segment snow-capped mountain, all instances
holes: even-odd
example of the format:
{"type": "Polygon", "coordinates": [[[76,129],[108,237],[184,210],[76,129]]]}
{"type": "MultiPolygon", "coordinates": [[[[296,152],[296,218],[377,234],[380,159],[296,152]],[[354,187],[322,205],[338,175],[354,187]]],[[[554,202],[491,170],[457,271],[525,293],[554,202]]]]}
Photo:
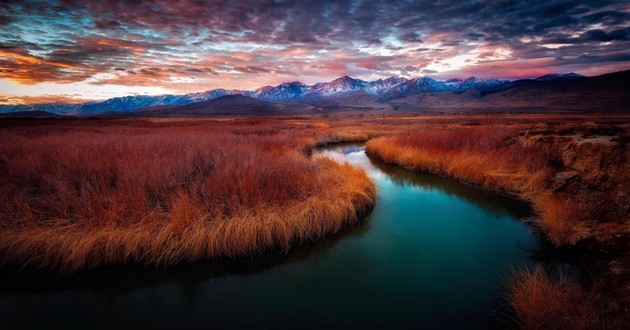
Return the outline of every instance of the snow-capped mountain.
{"type": "Polygon", "coordinates": [[[456,86],[457,89],[470,89],[475,88],[480,86],[485,82],[481,79],[473,76],[459,82],[456,86]]]}
{"type": "Polygon", "coordinates": [[[490,88],[510,82],[506,80],[492,79],[481,79],[477,77],[473,76],[465,79],[454,78],[442,82],[447,86],[454,90],[482,89],[486,88],[490,88]]]}
{"type": "Polygon", "coordinates": [[[314,85],[309,92],[310,95],[321,96],[328,96],[341,94],[363,89],[371,84],[362,80],[352,78],[348,76],[343,76],[327,83],[322,83],[314,85]]]}
{"type": "Polygon", "coordinates": [[[448,86],[453,88],[457,88],[457,86],[464,80],[457,78],[450,78],[452,79],[445,80],[443,83],[448,86]]]}
{"type": "Polygon", "coordinates": [[[275,87],[271,86],[267,86],[260,88],[253,92],[252,98],[253,97],[267,101],[285,101],[298,98],[302,96],[309,91],[309,87],[306,85],[298,81],[283,83],[275,87]]]}
{"type": "Polygon", "coordinates": [[[380,94],[391,89],[393,87],[407,81],[407,79],[402,77],[390,77],[386,79],[380,79],[369,83],[369,84],[365,89],[366,93],[375,95],[380,94]]]}
{"type": "Polygon", "coordinates": [[[422,77],[420,78],[415,78],[402,83],[394,88],[400,91],[411,92],[426,92],[445,91],[451,89],[447,85],[442,82],[436,80],[428,77],[422,77]]]}
{"type": "Polygon", "coordinates": [[[153,96],[141,95],[139,96],[129,96],[113,98],[100,102],[90,102],[80,105],[74,109],[80,113],[85,114],[108,112],[119,112],[132,111],[148,107],[159,105],[178,105],[185,104],[189,102],[185,96],[177,95],[167,95],[153,96]]]}
{"type": "Polygon", "coordinates": [[[235,90],[218,89],[209,90],[204,92],[194,93],[183,95],[183,98],[189,102],[187,103],[205,101],[214,99],[223,96],[230,95],[234,95],[241,94],[243,91],[235,90]]]}
{"type": "Polygon", "coordinates": [[[556,73],[547,74],[543,76],[537,78],[534,80],[541,81],[545,81],[562,78],[563,79],[570,79],[583,78],[584,76],[580,74],[571,72],[571,73],[566,74],[556,73]]]}
{"type": "MultiPolygon", "coordinates": [[[[384,102],[417,94],[452,91],[457,92],[475,89],[483,93],[495,92],[512,87],[515,82],[495,79],[482,79],[475,77],[470,77],[462,80],[457,78],[441,81],[426,77],[407,79],[400,77],[390,77],[369,82],[347,76],[343,76],[331,81],[317,83],[310,86],[298,81],[282,83],[276,86],[265,86],[255,90],[215,89],[203,92],[180,95],[165,95],[151,96],[143,95],[112,98],[104,101],[96,101],[79,104],[45,104],[0,106],[0,112],[35,111],[46,111],[61,114],[91,114],[113,112],[127,112],[155,106],[170,106],[183,105],[211,100],[228,95],[242,95],[270,102],[297,102],[304,101],[313,102],[330,98],[347,98],[356,95],[374,96],[377,101],[384,102]]],[[[535,81],[547,81],[557,79],[572,79],[583,78],[583,76],[575,73],[567,74],[549,74],[535,79],[535,81]]]]}
{"type": "Polygon", "coordinates": [[[386,101],[393,99],[421,93],[444,91],[453,90],[453,88],[446,84],[428,77],[417,78],[411,79],[394,86],[385,92],[381,94],[379,100],[386,101]]]}

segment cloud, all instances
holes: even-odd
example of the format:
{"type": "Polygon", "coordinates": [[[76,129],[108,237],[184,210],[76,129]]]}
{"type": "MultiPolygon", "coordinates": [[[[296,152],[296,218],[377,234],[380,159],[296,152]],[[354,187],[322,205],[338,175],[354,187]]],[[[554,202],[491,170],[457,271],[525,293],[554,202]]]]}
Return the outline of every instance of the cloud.
{"type": "Polygon", "coordinates": [[[77,98],[77,95],[57,94],[53,95],[49,94],[38,96],[0,96],[0,105],[7,104],[13,104],[11,105],[22,104],[26,105],[29,104],[60,103],[73,104],[81,103],[90,101],[92,100],[87,99],[77,98]]]}
{"type": "Polygon", "coordinates": [[[327,0],[317,1],[277,0],[256,1],[252,0],[233,1],[163,0],[141,1],[125,0],[103,0],[95,1],[65,0],[53,2],[3,1],[0,8],[0,78],[26,84],[49,82],[64,84],[82,82],[92,85],[104,84],[156,86],[173,91],[195,91],[186,89],[246,88],[298,79],[309,82],[330,80],[336,75],[347,74],[371,77],[394,75],[449,74],[460,71],[498,73],[498,69],[505,70],[501,76],[514,72],[514,78],[527,74],[522,70],[510,70],[505,64],[527,63],[532,76],[540,72],[568,68],[598,72],[595,67],[609,68],[627,65],[630,46],[630,12],[625,0],[479,1],[402,1],[327,0]]]}

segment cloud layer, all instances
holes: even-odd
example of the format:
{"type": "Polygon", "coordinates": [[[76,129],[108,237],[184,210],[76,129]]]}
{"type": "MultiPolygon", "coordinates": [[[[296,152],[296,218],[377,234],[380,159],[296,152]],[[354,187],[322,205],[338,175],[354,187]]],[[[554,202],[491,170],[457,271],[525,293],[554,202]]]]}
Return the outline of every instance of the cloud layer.
{"type": "Polygon", "coordinates": [[[100,98],[122,94],[168,92],[181,93],[221,87],[234,88],[251,88],[298,79],[308,83],[330,79],[344,74],[369,79],[395,75],[410,76],[430,75],[444,78],[471,75],[502,78],[530,77],[551,72],[577,71],[589,75],[630,68],[630,7],[626,1],[276,1],[211,1],[189,0],[115,1],[10,1],[0,2],[0,94],[42,96],[41,86],[47,86],[46,94],[78,95],[84,98],[100,98]]]}

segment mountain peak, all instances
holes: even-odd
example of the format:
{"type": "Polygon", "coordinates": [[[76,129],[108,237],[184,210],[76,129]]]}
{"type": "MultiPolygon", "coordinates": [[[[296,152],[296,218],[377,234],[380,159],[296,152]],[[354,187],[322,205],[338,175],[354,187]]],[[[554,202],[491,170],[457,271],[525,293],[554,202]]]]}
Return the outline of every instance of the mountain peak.
{"type": "Polygon", "coordinates": [[[573,72],[569,73],[565,73],[567,74],[559,73],[552,73],[541,76],[535,79],[535,80],[540,81],[545,81],[555,79],[570,79],[583,78],[584,76],[580,74],[573,72]]]}
{"type": "Polygon", "coordinates": [[[259,89],[254,92],[251,96],[267,101],[285,101],[293,99],[301,96],[305,94],[308,90],[308,86],[303,83],[299,81],[294,81],[292,82],[285,82],[278,85],[274,87],[270,86],[267,86],[263,89],[259,89]]]}
{"type": "Polygon", "coordinates": [[[361,89],[369,85],[369,83],[361,80],[352,78],[346,75],[345,75],[327,83],[319,83],[312,86],[312,94],[323,96],[328,96],[332,95],[345,93],[361,89]]]}
{"type": "Polygon", "coordinates": [[[434,79],[429,77],[423,76],[424,77],[420,77],[409,80],[410,81],[416,82],[418,84],[425,84],[429,83],[438,82],[438,81],[434,79]]]}
{"type": "Polygon", "coordinates": [[[481,79],[475,76],[470,76],[472,77],[469,77],[463,80],[466,82],[467,81],[475,81],[477,82],[482,81],[481,79]]]}
{"type": "Polygon", "coordinates": [[[344,75],[330,82],[331,83],[335,82],[338,83],[342,83],[358,81],[360,80],[351,77],[347,75],[344,75]]]}
{"type": "Polygon", "coordinates": [[[299,81],[293,81],[291,82],[285,82],[277,86],[306,86],[305,84],[299,81]]]}

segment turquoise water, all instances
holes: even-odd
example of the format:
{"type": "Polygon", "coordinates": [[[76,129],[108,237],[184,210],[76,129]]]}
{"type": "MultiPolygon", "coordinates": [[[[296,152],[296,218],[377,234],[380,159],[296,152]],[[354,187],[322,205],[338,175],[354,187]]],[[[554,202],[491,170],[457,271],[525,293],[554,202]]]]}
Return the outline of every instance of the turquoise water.
{"type": "Polygon", "coordinates": [[[501,311],[503,285],[510,268],[533,264],[530,255],[539,247],[534,232],[520,220],[528,215],[528,209],[518,202],[471,188],[436,176],[418,174],[370,160],[359,145],[346,145],[319,151],[316,156],[328,156],[366,168],[378,188],[378,202],[370,215],[360,224],[320,242],[301,247],[286,255],[271,255],[260,259],[217,264],[188,265],[169,270],[126,268],[105,269],[60,280],[33,280],[23,276],[5,280],[0,293],[0,324],[7,328],[130,328],[134,327],[181,328],[344,328],[419,328],[438,329],[505,328],[511,326],[501,311]]]}

